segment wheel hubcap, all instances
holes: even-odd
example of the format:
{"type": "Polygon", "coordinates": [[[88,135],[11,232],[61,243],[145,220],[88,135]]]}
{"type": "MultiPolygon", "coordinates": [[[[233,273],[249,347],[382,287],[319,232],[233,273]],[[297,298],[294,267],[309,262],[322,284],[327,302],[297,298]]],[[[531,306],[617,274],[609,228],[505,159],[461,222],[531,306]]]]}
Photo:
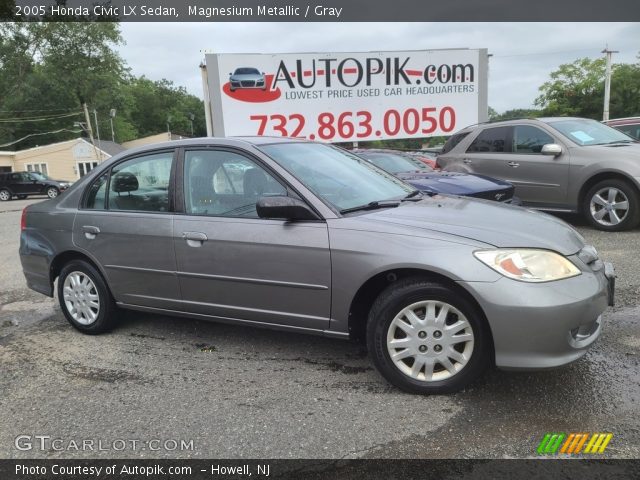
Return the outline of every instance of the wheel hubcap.
{"type": "Polygon", "coordinates": [[[8,192],[4,191],[3,191],[1,192],[0,193],[0,199],[4,201],[4,200],[8,200],[9,196],[8,192]]]}
{"type": "Polygon", "coordinates": [[[63,294],[65,306],[68,312],[74,320],[83,325],[89,325],[95,322],[100,311],[100,302],[97,290],[92,280],[83,272],[75,271],[66,276],[63,286],[63,294]]]}
{"type": "Polygon", "coordinates": [[[387,334],[387,350],[394,365],[403,373],[411,378],[425,382],[445,380],[457,374],[470,360],[474,346],[474,336],[470,323],[462,313],[450,304],[436,300],[418,302],[408,306],[399,312],[390,324],[387,334]]]}
{"type": "Polygon", "coordinates": [[[57,197],[58,193],[56,189],[50,188],[47,193],[50,198],[54,198],[57,197]]]}
{"type": "Polygon", "coordinates": [[[592,198],[590,202],[590,212],[595,221],[604,226],[614,226],[620,223],[627,217],[629,209],[629,202],[627,196],[619,189],[612,187],[605,187],[597,192],[592,198]]]}

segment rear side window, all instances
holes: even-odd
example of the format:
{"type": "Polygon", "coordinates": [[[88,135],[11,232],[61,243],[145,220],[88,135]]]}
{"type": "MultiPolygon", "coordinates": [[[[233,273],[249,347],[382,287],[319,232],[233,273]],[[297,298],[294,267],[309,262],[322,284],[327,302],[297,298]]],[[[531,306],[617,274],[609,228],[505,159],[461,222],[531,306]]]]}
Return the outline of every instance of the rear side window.
{"type": "Polygon", "coordinates": [[[536,127],[525,125],[521,125],[514,128],[513,143],[513,151],[516,153],[541,153],[542,147],[546,144],[550,144],[555,143],[554,139],[549,135],[547,133],[536,127]]]}
{"type": "Polygon", "coordinates": [[[458,145],[462,140],[468,136],[470,132],[468,131],[459,133],[458,133],[449,138],[443,147],[440,153],[444,154],[450,151],[458,145]]]}
{"type": "Polygon", "coordinates": [[[476,137],[467,150],[467,152],[472,153],[510,152],[507,139],[508,140],[511,128],[512,127],[496,127],[492,128],[486,128],[476,137]]]}

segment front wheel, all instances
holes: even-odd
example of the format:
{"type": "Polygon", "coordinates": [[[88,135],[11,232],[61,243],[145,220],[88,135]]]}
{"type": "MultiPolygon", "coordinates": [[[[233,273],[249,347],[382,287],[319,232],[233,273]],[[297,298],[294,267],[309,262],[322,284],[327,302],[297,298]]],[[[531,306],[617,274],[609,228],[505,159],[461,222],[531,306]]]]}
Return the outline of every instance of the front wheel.
{"type": "Polygon", "coordinates": [[[48,189],[47,187],[46,193],[49,198],[56,198],[59,194],[59,190],[55,187],[49,187],[48,189]]]}
{"type": "Polygon", "coordinates": [[[479,377],[489,364],[490,346],[489,335],[478,309],[456,291],[442,284],[415,278],[396,282],[381,293],[370,311],[367,328],[367,343],[375,365],[386,380],[401,389],[412,393],[431,394],[451,393],[460,390],[479,377]]]}
{"type": "Polygon", "coordinates": [[[0,190],[0,201],[7,201],[11,200],[12,196],[11,192],[5,189],[1,189],[3,190],[0,190]]]}
{"type": "Polygon", "coordinates": [[[601,181],[592,187],[586,194],[583,206],[583,211],[588,221],[598,229],[606,231],[619,231],[631,229],[638,225],[640,218],[640,202],[637,191],[625,181],[614,179],[601,181]]]}
{"type": "Polygon", "coordinates": [[[84,333],[91,334],[102,333],[111,329],[115,322],[116,305],[100,273],[90,264],[82,260],[74,260],[65,265],[60,274],[58,281],[58,297],[61,308],[65,316],[72,326],[84,333]]]}

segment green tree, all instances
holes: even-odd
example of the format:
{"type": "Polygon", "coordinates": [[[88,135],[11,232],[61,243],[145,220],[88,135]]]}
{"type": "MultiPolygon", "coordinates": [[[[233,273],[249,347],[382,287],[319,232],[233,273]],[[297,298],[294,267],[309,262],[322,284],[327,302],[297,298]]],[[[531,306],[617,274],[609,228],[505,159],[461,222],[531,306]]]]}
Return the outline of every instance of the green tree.
{"type": "Polygon", "coordinates": [[[131,122],[137,127],[139,136],[156,134],[169,129],[174,133],[187,136],[191,136],[191,124],[190,115],[194,117],[193,124],[194,136],[206,136],[206,123],[203,102],[195,96],[188,94],[183,87],[177,87],[170,81],[165,79],[158,81],[153,81],[143,76],[129,81],[128,90],[133,102],[129,113],[131,122]]]}
{"type": "MultiPolygon", "coordinates": [[[[535,104],[543,108],[543,114],[549,116],[575,116],[591,118],[599,120],[602,118],[604,94],[605,58],[593,59],[583,58],[577,60],[570,64],[563,64],[555,71],[551,73],[551,78],[539,88],[540,96],[536,99],[535,104]]],[[[610,114],[611,118],[639,115],[640,64],[613,64],[612,69],[610,114]]]]}
{"type": "MultiPolygon", "coordinates": [[[[34,134],[64,129],[71,130],[49,135],[28,138],[19,144],[17,148],[27,148],[33,145],[63,140],[74,137],[74,122],[85,121],[81,113],[82,104],[86,102],[94,108],[101,109],[124,107],[127,102],[122,89],[128,79],[128,71],[122,59],[118,56],[113,47],[122,43],[118,24],[109,22],[93,23],[64,23],[60,22],[34,23],[0,23],[0,144],[34,134]],[[72,116],[61,116],[76,113],[72,116]]],[[[134,129],[129,125],[122,128],[130,131],[134,129]]]]}
{"type": "Polygon", "coordinates": [[[498,121],[515,119],[528,118],[534,118],[542,116],[543,113],[542,110],[534,109],[511,109],[499,114],[496,112],[493,116],[489,116],[491,121],[498,121]]]}

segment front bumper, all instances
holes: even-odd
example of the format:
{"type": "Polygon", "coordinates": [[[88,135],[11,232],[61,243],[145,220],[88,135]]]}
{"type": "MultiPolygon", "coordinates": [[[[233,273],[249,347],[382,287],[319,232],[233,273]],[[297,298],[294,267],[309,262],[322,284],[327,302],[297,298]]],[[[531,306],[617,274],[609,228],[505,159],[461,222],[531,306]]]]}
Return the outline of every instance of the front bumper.
{"type": "MultiPolygon", "coordinates": [[[[478,282],[460,282],[479,302],[488,320],[494,342],[496,366],[506,369],[540,369],[557,367],[577,360],[600,335],[602,328],[602,314],[613,301],[614,280],[615,276],[612,264],[604,264],[604,268],[594,271],[582,263],[582,275],[558,281],[537,284],[520,282],[504,278],[492,283],[478,282]]],[[[572,257],[575,263],[582,262],[572,257]]]]}

